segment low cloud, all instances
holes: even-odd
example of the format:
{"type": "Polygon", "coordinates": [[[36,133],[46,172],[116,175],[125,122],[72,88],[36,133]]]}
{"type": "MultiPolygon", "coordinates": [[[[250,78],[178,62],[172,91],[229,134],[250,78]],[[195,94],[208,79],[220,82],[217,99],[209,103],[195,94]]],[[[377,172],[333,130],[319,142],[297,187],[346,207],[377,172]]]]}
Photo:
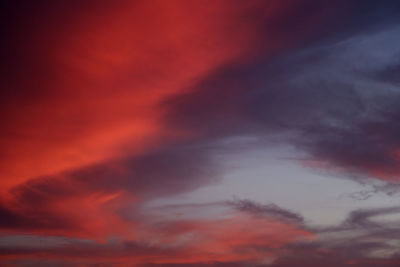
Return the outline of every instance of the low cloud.
{"type": "Polygon", "coordinates": [[[270,204],[260,204],[247,199],[237,199],[228,203],[238,210],[243,212],[247,212],[256,216],[271,218],[276,219],[280,221],[285,221],[294,223],[299,224],[304,224],[304,218],[300,215],[291,211],[282,208],[272,203],[270,204]]]}

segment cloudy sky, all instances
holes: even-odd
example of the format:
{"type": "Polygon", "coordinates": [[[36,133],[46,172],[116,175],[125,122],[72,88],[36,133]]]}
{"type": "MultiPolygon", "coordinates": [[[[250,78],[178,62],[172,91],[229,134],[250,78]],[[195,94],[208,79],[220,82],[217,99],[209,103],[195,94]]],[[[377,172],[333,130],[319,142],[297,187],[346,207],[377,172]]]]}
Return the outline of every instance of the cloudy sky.
{"type": "Polygon", "coordinates": [[[400,2],[396,0],[127,0],[107,1],[83,0],[53,1],[6,0],[1,2],[0,172],[0,265],[7,267],[205,267],[209,266],[242,267],[343,267],[395,267],[400,265],[400,2]]]}

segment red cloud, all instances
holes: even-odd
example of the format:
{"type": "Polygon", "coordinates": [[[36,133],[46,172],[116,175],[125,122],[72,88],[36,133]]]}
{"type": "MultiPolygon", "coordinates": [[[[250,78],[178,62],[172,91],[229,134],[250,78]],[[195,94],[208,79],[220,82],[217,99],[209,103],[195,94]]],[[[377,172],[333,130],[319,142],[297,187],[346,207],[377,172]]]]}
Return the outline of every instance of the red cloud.
{"type": "MultiPolygon", "coordinates": [[[[222,67],[233,62],[248,63],[258,56],[268,57],[304,41],[324,15],[328,14],[329,6],[318,6],[309,14],[303,14],[301,22],[291,19],[302,1],[252,1],[248,3],[228,1],[129,1],[56,4],[52,3],[36,6],[32,15],[24,9],[22,13],[28,15],[16,27],[16,34],[9,43],[19,55],[10,54],[10,77],[4,84],[5,92],[1,107],[1,115],[0,196],[0,228],[3,233],[49,235],[86,238],[101,242],[42,249],[8,248],[1,251],[5,259],[34,258],[41,254],[50,259],[85,260],[91,261],[100,257],[104,262],[131,263],[178,263],[252,261],[259,262],[273,258],[276,254],[262,252],[261,248],[277,250],[301,237],[313,235],[288,221],[267,220],[239,213],[229,218],[209,218],[211,220],[170,222],[160,228],[145,226],[140,220],[128,219],[126,213],[139,207],[147,200],[191,190],[213,180],[212,172],[201,164],[209,162],[203,151],[194,151],[185,142],[203,135],[204,128],[178,129],[165,119],[168,109],[165,104],[171,97],[188,94],[195,84],[222,67]],[[300,23],[304,26],[293,35],[283,35],[278,32],[300,23]],[[104,241],[113,236],[129,241],[115,247],[104,241]]],[[[223,96],[231,88],[220,88],[223,96]]]]}
{"type": "MultiPolygon", "coordinates": [[[[3,192],[34,177],[77,168],[123,155],[127,152],[140,154],[168,138],[182,138],[183,133],[170,129],[161,118],[167,112],[157,105],[167,97],[187,92],[189,87],[224,64],[240,60],[247,61],[257,54],[269,55],[300,42],[280,36],[273,27],[267,27],[269,23],[284,24],[282,20],[295,11],[298,1],[256,1],[249,3],[232,3],[228,1],[209,1],[205,2],[179,1],[170,2],[160,1],[120,1],[116,3],[98,2],[94,5],[67,6],[54,4],[41,6],[43,15],[27,17],[18,33],[26,35],[28,42],[13,44],[22,56],[10,59],[19,65],[12,74],[22,76],[16,81],[11,79],[4,86],[23,92],[17,95],[10,94],[9,99],[4,99],[4,114],[1,146],[2,154],[0,165],[3,192]]],[[[309,26],[329,10],[325,5],[303,22],[309,26]]],[[[304,27],[308,32],[314,27],[304,27]]],[[[300,39],[304,38],[299,35],[292,38],[300,39]]]]}
{"type": "Polygon", "coordinates": [[[313,238],[312,234],[295,225],[251,216],[245,213],[235,213],[228,217],[219,219],[166,221],[162,222],[154,221],[149,225],[141,224],[138,228],[134,241],[126,241],[97,243],[93,242],[72,242],[59,246],[30,248],[29,246],[9,247],[5,249],[0,249],[3,259],[41,259],[37,255],[45,254],[47,259],[62,259],[73,262],[112,263],[116,266],[123,266],[148,263],[159,264],[168,264],[228,262],[238,262],[245,261],[258,263],[272,260],[281,253],[283,248],[290,243],[306,238],[313,238]]]}

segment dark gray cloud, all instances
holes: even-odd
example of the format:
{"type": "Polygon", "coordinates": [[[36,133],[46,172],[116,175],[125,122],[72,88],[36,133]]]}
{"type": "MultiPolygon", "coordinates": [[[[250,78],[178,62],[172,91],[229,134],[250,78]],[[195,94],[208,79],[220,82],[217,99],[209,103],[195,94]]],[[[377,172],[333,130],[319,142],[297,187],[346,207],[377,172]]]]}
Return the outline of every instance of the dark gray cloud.
{"type": "Polygon", "coordinates": [[[296,262],[309,266],[319,266],[324,263],[327,266],[368,266],[397,266],[400,262],[400,245],[398,241],[400,237],[400,226],[396,221],[384,220],[377,220],[377,217],[387,215],[400,214],[400,207],[384,207],[382,208],[375,208],[355,210],[349,213],[348,217],[339,225],[331,227],[323,227],[321,228],[311,227],[309,228],[320,237],[314,242],[293,244],[289,246],[289,253],[285,256],[279,259],[272,266],[276,267],[291,266],[296,262]]]}
{"type": "Polygon", "coordinates": [[[236,199],[227,203],[231,205],[236,209],[240,211],[247,212],[254,215],[264,217],[276,219],[280,221],[284,221],[299,224],[304,224],[304,218],[300,215],[291,211],[282,208],[273,203],[267,204],[262,204],[246,199],[236,199]]]}
{"type": "Polygon", "coordinates": [[[394,182],[398,180],[399,166],[398,148],[400,147],[400,128],[399,124],[400,110],[397,104],[400,100],[400,89],[395,79],[395,73],[399,66],[400,42],[398,38],[400,31],[399,23],[383,29],[379,28],[369,32],[365,31],[349,38],[310,47],[268,60],[260,60],[247,65],[242,64],[226,66],[207,79],[201,82],[188,94],[174,97],[165,103],[170,111],[168,118],[173,125],[201,133],[204,139],[224,138],[228,136],[253,135],[267,139],[272,135],[280,134],[282,142],[289,143],[308,155],[308,159],[316,162],[348,177],[357,179],[376,178],[394,182]]]}
{"type": "Polygon", "coordinates": [[[351,212],[344,224],[347,225],[366,228],[371,227],[375,227],[379,226],[379,223],[374,222],[369,219],[372,218],[376,216],[400,213],[400,207],[388,207],[390,208],[368,209],[358,210],[351,212]]]}
{"type": "Polygon", "coordinates": [[[398,242],[400,230],[400,225],[395,222],[383,222],[374,221],[374,217],[385,215],[400,213],[399,207],[380,208],[357,210],[350,212],[346,220],[339,225],[331,227],[324,227],[320,228],[312,227],[308,227],[319,237],[311,242],[298,242],[287,246],[285,253],[269,266],[278,267],[307,266],[313,267],[326,266],[349,266],[362,267],[366,266],[370,267],[387,266],[394,267],[400,265],[400,247],[398,242]]]}
{"type": "MultiPolygon", "coordinates": [[[[128,241],[112,241],[101,243],[85,240],[73,239],[69,239],[61,245],[53,245],[54,240],[46,244],[40,244],[36,246],[22,245],[14,246],[11,244],[0,244],[0,255],[17,256],[23,256],[23,259],[13,260],[8,261],[10,264],[14,262],[19,263],[24,262],[29,266],[42,266],[49,262],[58,262],[55,260],[51,261],[51,259],[56,259],[60,258],[67,259],[60,262],[68,266],[114,266],[123,258],[129,258],[140,262],[147,259],[150,261],[159,257],[174,257],[174,255],[179,255],[182,251],[172,248],[163,248],[143,243],[128,241]],[[41,259],[38,255],[47,255],[46,258],[41,259]]],[[[42,239],[46,242],[46,237],[37,237],[37,243],[42,239]]]]}

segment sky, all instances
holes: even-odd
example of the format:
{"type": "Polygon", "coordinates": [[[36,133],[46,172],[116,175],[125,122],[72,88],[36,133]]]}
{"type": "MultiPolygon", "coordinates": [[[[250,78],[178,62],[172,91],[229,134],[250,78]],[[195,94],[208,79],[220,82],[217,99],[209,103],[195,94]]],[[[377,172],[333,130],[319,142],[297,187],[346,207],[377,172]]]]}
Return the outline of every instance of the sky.
{"type": "Polygon", "coordinates": [[[0,266],[9,267],[271,267],[399,267],[400,262],[400,2],[396,0],[125,0],[60,0],[5,0],[0,2],[0,54],[0,266]]]}

